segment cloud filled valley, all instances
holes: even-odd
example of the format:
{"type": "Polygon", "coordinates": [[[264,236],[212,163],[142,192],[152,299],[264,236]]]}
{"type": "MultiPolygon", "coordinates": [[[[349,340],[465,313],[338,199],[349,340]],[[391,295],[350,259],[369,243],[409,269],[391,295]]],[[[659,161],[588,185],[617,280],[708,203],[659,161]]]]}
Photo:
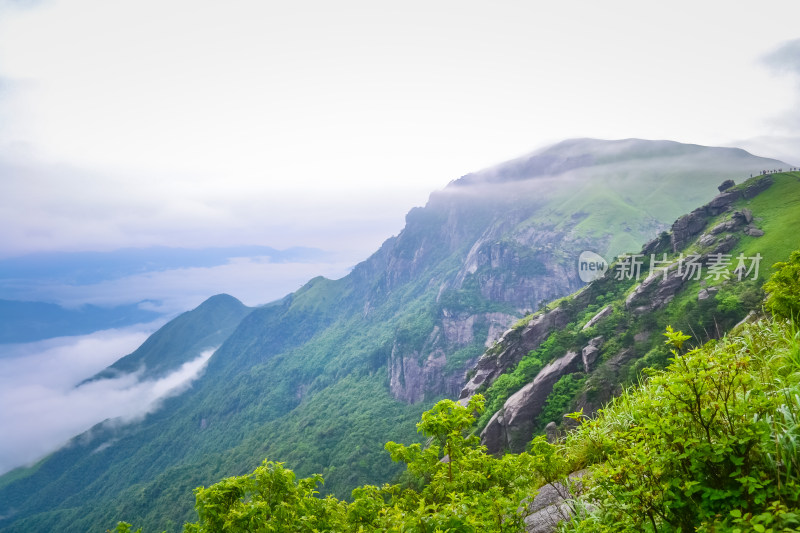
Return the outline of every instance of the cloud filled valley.
{"type": "Polygon", "coordinates": [[[62,446],[72,437],[105,420],[114,419],[114,423],[130,421],[156,409],[163,398],[184,391],[200,374],[214,350],[209,348],[164,378],[151,381],[139,381],[136,374],[123,375],[114,379],[104,379],[77,385],[139,346],[157,325],[151,324],[119,330],[106,330],[83,336],[58,338],[18,345],[3,345],[0,349],[0,428],[0,473],[33,462],[62,446]]]}

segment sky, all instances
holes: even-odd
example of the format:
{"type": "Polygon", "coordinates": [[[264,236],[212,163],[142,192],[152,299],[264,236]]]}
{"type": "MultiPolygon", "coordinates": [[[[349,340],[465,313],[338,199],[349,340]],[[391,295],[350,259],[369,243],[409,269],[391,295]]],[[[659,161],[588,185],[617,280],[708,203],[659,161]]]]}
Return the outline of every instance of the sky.
{"type": "Polygon", "coordinates": [[[583,2],[316,2],[97,0],[0,0],[0,258],[46,250],[106,250],[157,245],[191,247],[230,245],[307,246],[344,252],[356,263],[402,228],[406,211],[425,202],[429,193],[463,175],[569,137],[669,139],[700,144],[758,147],[759,155],[788,158],[800,152],[797,44],[800,6],[790,1],[768,1],[742,7],[725,2],[671,2],[658,5],[633,1],[583,2]]]}
{"type": "MultiPolygon", "coordinates": [[[[714,0],[653,3],[629,0],[551,2],[406,1],[275,2],[235,0],[0,0],[0,261],[39,253],[116,252],[128,248],[307,247],[321,252],[287,262],[268,257],[231,257],[216,266],[181,265],[81,283],[50,279],[14,280],[15,297],[77,306],[81,304],[120,305],[147,300],[168,315],[191,308],[213,294],[226,291],[251,306],[280,298],[316,275],[338,278],[403,228],[405,213],[456,178],[571,137],[667,139],[713,146],[735,146],[800,165],[800,5],[794,0],[736,4],[714,0]]],[[[0,450],[0,468],[21,460],[17,453],[37,441],[51,448],[85,426],[109,416],[131,416],[131,402],[149,406],[165,388],[128,381],[103,384],[114,390],[73,389],[76,383],[136,348],[150,330],[144,326],[0,349],[0,375],[12,376],[0,385],[0,433],[20,435],[12,450],[0,450]],[[66,423],[46,435],[23,423],[52,413],[66,423]],[[111,410],[89,409],[99,403],[111,410]]],[[[181,383],[191,381],[203,364],[179,375],[181,383]]]]}

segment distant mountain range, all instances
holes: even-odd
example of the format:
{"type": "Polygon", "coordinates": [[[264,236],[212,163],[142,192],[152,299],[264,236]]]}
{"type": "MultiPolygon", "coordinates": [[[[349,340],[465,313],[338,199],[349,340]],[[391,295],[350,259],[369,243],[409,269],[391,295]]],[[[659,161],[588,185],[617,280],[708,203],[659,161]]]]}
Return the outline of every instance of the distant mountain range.
{"type": "MultiPolygon", "coordinates": [[[[156,246],[144,248],[126,248],[105,252],[42,252],[4,259],[0,259],[0,280],[5,282],[31,279],[66,282],[82,285],[138,274],[179,268],[208,267],[223,265],[232,258],[249,257],[267,257],[273,262],[305,261],[327,257],[327,253],[319,249],[299,247],[281,250],[265,246],[247,246],[217,247],[198,249],[156,246]]],[[[4,293],[10,290],[5,287],[4,293]]]]}
{"type": "MultiPolygon", "coordinates": [[[[121,360],[108,374],[142,368],[162,374],[181,365],[212,331],[225,339],[194,386],[136,424],[101,424],[33,466],[0,476],[0,528],[4,531],[82,531],[110,528],[121,518],[153,529],[174,531],[193,516],[192,488],[251,470],[265,457],[285,462],[301,476],[319,471],[326,479],[325,490],[344,497],[356,485],[387,482],[398,471],[382,448],[387,440],[408,442],[417,438],[413,427],[422,412],[440,397],[456,397],[481,369],[478,358],[516,322],[518,332],[540,319],[525,316],[582,287],[577,270],[578,255],[588,249],[611,261],[621,252],[636,252],[653,239],[652,250],[666,253],[674,220],[713,199],[724,180],[744,181],[748,176],[787,165],[736,149],[704,147],[665,141],[579,139],[565,142],[493,168],[467,175],[432,195],[427,205],[408,212],[405,229],[340,281],[317,278],[280,301],[251,310],[221,295],[164,327],[127,360],[121,360]]],[[[502,441],[518,428],[501,425],[502,441]]],[[[505,349],[503,343],[487,352],[495,357],[505,349]]],[[[616,294],[610,286],[602,297],[611,300],[616,294]]],[[[563,330],[568,324],[557,321],[550,325],[563,330]]]]}
{"type": "Polygon", "coordinates": [[[53,303],[0,300],[0,343],[25,343],[54,337],[82,335],[105,329],[120,328],[130,325],[154,321],[162,317],[161,313],[143,309],[137,304],[118,306],[109,308],[92,305],[85,305],[75,309],[68,309],[53,303]]]}
{"type": "Polygon", "coordinates": [[[196,309],[182,314],[165,325],[148,338],[146,342],[134,352],[120,359],[104,370],[84,382],[117,377],[124,374],[137,373],[140,381],[162,378],[185,363],[193,359],[203,350],[219,346],[231,334],[246,315],[253,311],[233,297],[225,294],[211,297],[196,309]]]}
{"type": "MultiPolygon", "coordinates": [[[[70,307],[60,304],[62,293],[72,295],[73,299],[79,300],[86,287],[106,282],[113,282],[132,276],[140,276],[168,271],[218,267],[239,259],[256,259],[278,264],[320,262],[330,260],[331,253],[319,249],[299,247],[280,250],[264,246],[232,246],[197,249],[163,247],[127,248],[104,252],[44,252],[0,260],[0,344],[28,342],[54,337],[82,335],[103,329],[117,328],[169,318],[176,313],[172,308],[164,309],[161,301],[144,299],[137,301],[123,297],[125,304],[85,304],[70,307]]],[[[120,289],[107,285],[105,289],[113,293],[120,289]]]]}

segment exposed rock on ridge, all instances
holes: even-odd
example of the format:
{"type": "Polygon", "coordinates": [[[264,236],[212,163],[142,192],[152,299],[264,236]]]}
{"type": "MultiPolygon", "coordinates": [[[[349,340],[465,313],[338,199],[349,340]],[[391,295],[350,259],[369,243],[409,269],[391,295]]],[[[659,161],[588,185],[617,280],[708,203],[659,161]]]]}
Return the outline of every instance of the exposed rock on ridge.
{"type": "Polygon", "coordinates": [[[522,451],[529,440],[533,431],[535,420],[541,412],[547,399],[555,384],[562,376],[579,371],[581,364],[581,355],[576,352],[567,352],[564,356],[550,363],[541,370],[533,381],[508,398],[503,407],[490,420],[481,435],[481,440],[491,453],[498,453],[506,449],[516,452],[522,451]]]}
{"type": "MultiPolygon", "coordinates": [[[[707,268],[713,263],[714,255],[727,253],[735,247],[741,234],[758,235],[764,232],[753,226],[753,212],[746,208],[733,212],[732,204],[737,200],[751,198],[769,187],[774,180],[767,176],[735,188],[727,187],[709,203],[678,219],[673,225],[671,234],[665,233],[644,246],[642,256],[662,252],[670,246],[677,253],[696,240],[701,252],[693,252],[693,261],[697,267],[707,268]],[[710,221],[725,212],[725,218],[703,234],[710,221]]],[[[501,409],[494,413],[481,434],[481,440],[493,454],[504,450],[521,451],[530,439],[535,425],[555,384],[562,376],[578,371],[593,372],[604,338],[595,336],[579,351],[570,351],[541,370],[534,379],[508,398],[501,409]]],[[[573,315],[559,308],[547,314],[537,316],[521,331],[509,330],[495,346],[479,359],[472,378],[461,391],[461,398],[467,398],[516,365],[527,352],[539,346],[552,331],[573,319],[573,315]],[[522,341],[526,333],[536,340],[527,345],[522,341]]],[[[666,307],[690,279],[699,279],[687,271],[687,265],[677,259],[672,265],[652,271],[625,299],[625,308],[637,315],[666,307]]],[[[607,376],[618,376],[625,365],[637,355],[632,346],[613,354],[602,365],[607,376]]],[[[602,402],[608,401],[616,392],[608,390],[600,393],[595,390],[591,402],[585,393],[579,396],[577,404],[588,414],[594,412],[602,402]]],[[[610,304],[597,312],[583,328],[592,328],[614,311],[610,304]]],[[[575,296],[570,305],[584,306],[590,287],[575,296]]],[[[701,289],[699,299],[709,298],[716,287],[701,289]]],[[[650,332],[641,332],[633,338],[633,342],[645,342],[650,332]]],[[[613,272],[606,272],[605,281],[613,277],[613,272]]]]}
{"type": "Polygon", "coordinates": [[[678,219],[672,226],[672,232],[671,243],[673,252],[677,252],[682,249],[705,228],[710,219],[729,209],[734,202],[741,198],[750,199],[771,186],[773,182],[771,177],[767,176],[747,184],[743,188],[725,190],[719,194],[707,204],[678,219]]]}
{"type": "Polygon", "coordinates": [[[535,316],[525,327],[518,329],[511,329],[505,332],[496,345],[481,356],[475,367],[473,376],[464,386],[460,393],[459,398],[469,398],[482,386],[488,386],[500,375],[515,365],[530,351],[536,349],[547,336],[555,329],[566,325],[568,318],[567,314],[562,308],[557,308],[549,312],[535,316]]]}

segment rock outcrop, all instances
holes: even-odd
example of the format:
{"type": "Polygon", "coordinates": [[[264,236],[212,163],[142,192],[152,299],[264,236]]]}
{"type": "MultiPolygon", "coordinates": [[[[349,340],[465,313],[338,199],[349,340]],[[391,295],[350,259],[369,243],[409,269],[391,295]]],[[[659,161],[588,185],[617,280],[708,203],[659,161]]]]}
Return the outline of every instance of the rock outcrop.
{"type": "Polygon", "coordinates": [[[683,216],[676,220],[671,229],[671,241],[673,252],[683,249],[689,241],[701,232],[706,226],[708,217],[704,208],[699,208],[683,216]]]}
{"type": "Polygon", "coordinates": [[[723,181],[718,187],[719,192],[723,192],[728,189],[729,189],[735,185],[735,183],[732,179],[728,179],[728,180],[723,181]]]}
{"type": "Polygon", "coordinates": [[[515,365],[530,351],[537,348],[541,343],[552,331],[565,325],[568,321],[568,315],[562,308],[558,308],[535,317],[523,328],[511,329],[504,333],[496,345],[481,356],[473,370],[474,374],[462,389],[459,398],[467,398],[473,395],[482,386],[488,386],[500,375],[515,365]]]}
{"type": "Polygon", "coordinates": [[[757,237],[763,236],[764,235],[764,231],[758,228],[750,226],[749,226],[745,229],[745,233],[750,236],[757,237]]]}
{"type": "Polygon", "coordinates": [[[613,308],[610,304],[602,309],[587,322],[582,329],[587,329],[594,326],[604,318],[612,314],[613,308]]]}
{"type": "Polygon", "coordinates": [[[650,276],[640,283],[632,293],[626,298],[626,308],[630,309],[637,313],[643,313],[658,309],[664,306],[672,300],[686,280],[678,268],[677,263],[668,268],[666,277],[661,273],[650,276]]]}
{"type": "Polygon", "coordinates": [[[725,211],[737,200],[741,197],[741,193],[738,191],[727,191],[719,194],[712,199],[703,209],[711,216],[715,216],[725,211]]]}
{"type": "Polygon", "coordinates": [[[447,358],[446,354],[479,341],[484,345],[492,344],[514,318],[504,313],[462,314],[455,314],[445,311],[439,325],[435,326],[421,348],[412,349],[396,341],[393,345],[388,365],[389,389],[395,399],[409,403],[415,403],[423,400],[426,395],[445,395],[451,397],[458,395],[465,380],[465,368],[447,371],[447,358]],[[475,338],[478,322],[488,328],[487,338],[475,338]]]}
{"type": "Polygon", "coordinates": [[[522,451],[532,435],[534,424],[555,384],[562,376],[579,371],[582,361],[580,354],[572,351],[544,367],[532,382],[528,384],[508,398],[504,405],[490,420],[481,435],[481,442],[488,447],[489,453],[499,453],[506,449],[516,452],[522,451]]]}
{"type": "Polygon", "coordinates": [[[595,373],[590,376],[587,382],[587,386],[593,389],[591,393],[585,391],[580,394],[576,401],[575,409],[583,411],[584,415],[591,416],[600,408],[622,392],[620,385],[625,369],[632,359],[636,358],[637,354],[633,348],[628,348],[621,351],[603,363],[603,370],[602,375],[595,373]]]}
{"type": "Polygon", "coordinates": [[[528,507],[529,514],[525,519],[526,533],[552,533],[556,531],[559,523],[570,518],[576,512],[568,501],[579,496],[583,488],[581,478],[587,474],[589,470],[585,469],[571,474],[568,481],[558,481],[542,486],[528,507]]]}
{"type": "Polygon", "coordinates": [[[585,373],[591,372],[596,361],[600,353],[600,347],[602,346],[604,338],[601,335],[590,340],[588,344],[581,351],[581,357],[585,373]]]}
{"type": "Polygon", "coordinates": [[[433,351],[420,362],[421,357],[417,351],[407,355],[400,355],[393,349],[389,364],[389,373],[390,389],[394,398],[408,403],[415,403],[423,400],[427,390],[444,388],[451,390],[458,387],[461,381],[461,376],[445,376],[443,371],[447,360],[443,351],[439,350],[433,351]]]}
{"type": "MultiPolygon", "coordinates": [[[[743,188],[727,189],[719,194],[707,204],[678,219],[671,228],[671,241],[673,253],[682,249],[705,229],[709,219],[728,210],[733,203],[741,198],[749,199],[754,197],[771,186],[773,182],[772,178],[767,176],[757,180],[750,180],[743,188]]],[[[748,209],[744,209],[727,222],[722,224],[730,224],[730,227],[715,226],[709,233],[715,234],[725,231],[729,231],[743,222],[748,224],[752,222],[752,213],[748,209]]]]}
{"type": "Polygon", "coordinates": [[[522,312],[531,312],[543,301],[550,301],[579,288],[581,284],[571,266],[559,262],[557,254],[546,245],[550,242],[565,242],[566,235],[543,227],[530,228],[513,233],[513,238],[498,240],[505,225],[491,226],[472,246],[450,289],[461,290],[468,280],[478,285],[481,296],[487,300],[507,303],[522,312]]]}
{"type": "Polygon", "coordinates": [[[751,180],[741,191],[741,196],[746,199],[751,199],[770,187],[773,183],[773,179],[768,176],[758,180],[751,180]]]}

